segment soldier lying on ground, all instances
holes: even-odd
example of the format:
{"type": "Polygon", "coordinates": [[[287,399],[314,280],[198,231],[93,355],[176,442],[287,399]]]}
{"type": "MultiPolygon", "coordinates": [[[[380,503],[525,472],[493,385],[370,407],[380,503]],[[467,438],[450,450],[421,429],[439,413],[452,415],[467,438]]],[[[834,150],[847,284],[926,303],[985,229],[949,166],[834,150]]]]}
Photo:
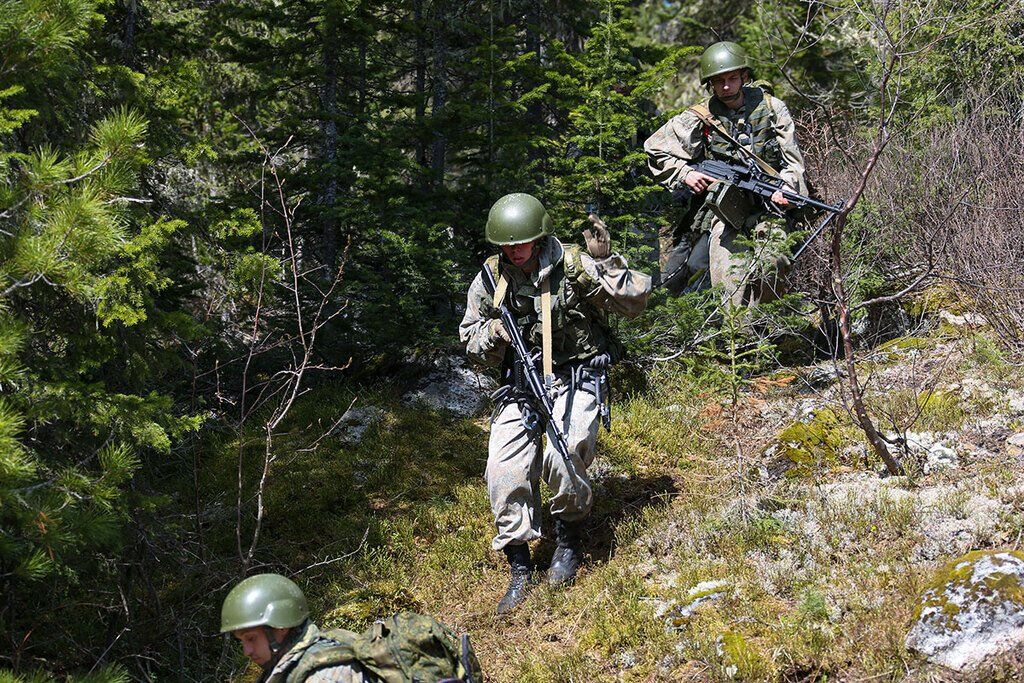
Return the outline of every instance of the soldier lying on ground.
{"type": "Polygon", "coordinates": [[[244,579],[230,591],[222,606],[221,633],[229,633],[240,642],[244,655],[264,670],[259,683],[380,683],[398,680],[436,681],[440,683],[480,683],[483,679],[466,635],[460,641],[446,627],[430,617],[406,613],[376,623],[364,635],[340,629],[323,632],[311,621],[305,595],[293,581],[277,574],[261,574],[244,579]]]}

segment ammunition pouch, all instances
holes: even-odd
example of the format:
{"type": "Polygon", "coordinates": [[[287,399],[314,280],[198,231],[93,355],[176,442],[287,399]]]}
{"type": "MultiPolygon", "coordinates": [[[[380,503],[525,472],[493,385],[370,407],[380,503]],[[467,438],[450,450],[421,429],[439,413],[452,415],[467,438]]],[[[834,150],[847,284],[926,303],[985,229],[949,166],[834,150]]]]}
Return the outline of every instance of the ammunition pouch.
{"type": "Polygon", "coordinates": [[[750,193],[735,186],[730,183],[720,182],[710,191],[706,201],[714,214],[727,225],[737,230],[743,230],[751,225],[751,218],[762,214],[762,208],[756,200],[750,193]]]}

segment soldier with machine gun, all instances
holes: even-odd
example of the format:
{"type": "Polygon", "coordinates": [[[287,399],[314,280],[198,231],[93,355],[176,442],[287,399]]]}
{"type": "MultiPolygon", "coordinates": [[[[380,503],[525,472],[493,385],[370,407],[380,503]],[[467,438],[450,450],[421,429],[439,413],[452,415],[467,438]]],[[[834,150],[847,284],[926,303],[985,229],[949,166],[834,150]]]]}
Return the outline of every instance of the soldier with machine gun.
{"type": "MultiPolygon", "coordinates": [[[[695,194],[692,200],[700,202],[693,217],[693,226],[709,232],[708,252],[710,283],[723,286],[723,301],[738,306],[752,306],[778,297],[782,292],[781,277],[790,260],[771,246],[780,244],[786,221],[778,220],[785,210],[807,204],[804,162],[796,140],[794,122],[784,102],[763,89],[750,84],[751,74],[746,52],[733,42],[720,42],[708,47],[700,59],[700,81],[712,93],[709,99],[672,118],[644,143],[650,169],[656,180],[677,195],[695,194]],[[718,163],[717,169],[731,165],[733,178],[713,173],[711,162],[718,163]],[[734,181],[736,171],[746,169],[747,188],[734,181]],[[776,184],[776,190],[765,193],[765,178],[776,184]],[[754,249],[743,242],[753,240],[754,249]]],[[[682,256],[663,265],[663,281],[671,279],[676,273],[686,270],[689,245],[683,244],[682,256]]],[[[818,208],[836,211],[836,207],[821,204],[818,208]]]]}

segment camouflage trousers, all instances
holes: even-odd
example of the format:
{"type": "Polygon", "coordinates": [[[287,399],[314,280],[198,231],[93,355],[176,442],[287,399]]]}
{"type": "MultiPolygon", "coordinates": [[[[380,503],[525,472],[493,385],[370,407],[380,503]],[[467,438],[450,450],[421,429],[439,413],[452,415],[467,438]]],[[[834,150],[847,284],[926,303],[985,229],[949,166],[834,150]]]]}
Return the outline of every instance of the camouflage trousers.
{"type": "Polygon", "coordinates": [[[738,242],[739,232],[716,216],[711,223],[709,249],[709,265],[711,286],[722,285],[722,305],[749,307],[779,299],[785,292],[784,279],[790,260],[764,244],[764,237],[769,236],[775,241],[781,238],[785,228],[776,221],[764,221],[757,224],[752,231],[755,248],[738,242]]]}
{"type": "Polygon", "coordinates": [[[486,478],[491,506],[498,532],[492,541],[492,548],[497,551],[509,544],[523,543],[541,537],[541,509],[540,480],[544,481],[553,493],[550,503],[551,515],[570,521],[581,520],[589,514],[593,501],[592,487],[585,470],[593,462],[599,425],[600,409],[596,396],[584,381],[571,392],[567,384],[560,384],[554,403],[554,416],[566,436],[574,467],[580,476],[578,495],[575,490],[563,458],[553,446],[549,431],[545,446],[541,449],[539,436],[528,431],[523,423],[523,404],[514,400],[500,402],[491,421],[486,478]]]}

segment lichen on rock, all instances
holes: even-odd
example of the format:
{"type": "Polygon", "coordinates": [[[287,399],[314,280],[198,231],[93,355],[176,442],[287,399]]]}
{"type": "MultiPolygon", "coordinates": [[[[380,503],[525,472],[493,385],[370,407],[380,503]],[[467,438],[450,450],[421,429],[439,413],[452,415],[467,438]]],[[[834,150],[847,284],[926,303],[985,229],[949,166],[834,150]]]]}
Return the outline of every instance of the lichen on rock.
{"type": "Polygon", "coordinates": [[[969,669],[1024,642],[1024,553],[1017,551],[974,551],[944,566],[923,593],[914,614],[914,624],[906,638],[906,646],[925,655],[928,660],[958,671],[969,669]]]}

